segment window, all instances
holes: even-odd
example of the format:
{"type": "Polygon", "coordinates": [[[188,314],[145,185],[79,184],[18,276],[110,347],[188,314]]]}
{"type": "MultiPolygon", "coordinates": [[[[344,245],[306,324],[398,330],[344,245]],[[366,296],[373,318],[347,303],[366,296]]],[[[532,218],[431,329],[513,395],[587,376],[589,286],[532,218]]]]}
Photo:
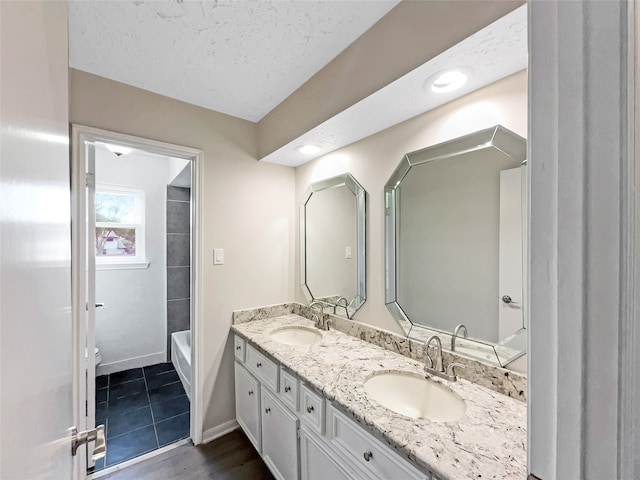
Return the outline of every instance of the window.
{"type": "Polygon", "coordinates": [[[96,264],[100,265],[131,264],[141,264],[145,262],[144,200],[144,190],[139,188],[105,185],[96,185],[95,204],[96,225],[95,238],[96,264]]]}

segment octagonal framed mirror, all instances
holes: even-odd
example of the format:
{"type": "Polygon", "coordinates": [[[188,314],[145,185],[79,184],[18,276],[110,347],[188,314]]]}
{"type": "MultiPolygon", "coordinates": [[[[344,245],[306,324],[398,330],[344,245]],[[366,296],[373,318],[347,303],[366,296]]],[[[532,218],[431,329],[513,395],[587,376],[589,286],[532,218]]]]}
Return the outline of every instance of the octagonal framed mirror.
{"type": "Polygon", "coordinates": [[[409,153],[405,155],[385,186],[385,304],[408,337],[423,341],[431,335],[438,335],[446,349],[499,366],[505,366],[526,352],[525,284],[526,264],[526,140],[500,125],[409,153]]]}
{"type": "Polygon", "coordinates": [[[351,174],[347,173],[312,183],[303,196],[300,207],[300,269],[301,287],[308,302],[321,302],[327,312],[351,318],[366,300],[366,275],[365,252],[366,226],[366,191],[351,174]]]}

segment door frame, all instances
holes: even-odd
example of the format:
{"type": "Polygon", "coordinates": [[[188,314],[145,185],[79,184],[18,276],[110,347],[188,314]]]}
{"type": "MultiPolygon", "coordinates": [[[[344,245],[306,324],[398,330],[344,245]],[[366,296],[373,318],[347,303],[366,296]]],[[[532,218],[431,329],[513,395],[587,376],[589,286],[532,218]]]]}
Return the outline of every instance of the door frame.
{"type": "MultiPolygon", "coordinates": [[[[152,153],[191,160],[192,173],[191,204],[191,221],[192,225],[191,244],[192,257],[190,278],[191,290],[191,322],[192,338],[191,361],[192,368],[190,437],[195,445],[202,443],[203,431],[203,389],[202,334],[203,330],[202,287],[202,270],[200,266],[203,257],[202,250],[202,198],[204,192],[202,186],[204,154],[201,150],[77,124],[71,124],[71,211],[72,257],[73,366],[73,385],[74,411],[78,419],[78,430],[87,429],[84,408],[87,398],[84,382],[85,369],[84,364],[86,331],[84,321],[85,302],[83,288],[85,277],[85,265],[81,258],[81,243],[84,239],[85,222],[84,218],[85,208],[80,203],[85,185],[83,146],[85,142],[97,141],[120,144],[152,153]]],[[[79,449],[77,468],[78,478],[85,478],[82,466],[87,464],[84,449],[79,449]]]]}

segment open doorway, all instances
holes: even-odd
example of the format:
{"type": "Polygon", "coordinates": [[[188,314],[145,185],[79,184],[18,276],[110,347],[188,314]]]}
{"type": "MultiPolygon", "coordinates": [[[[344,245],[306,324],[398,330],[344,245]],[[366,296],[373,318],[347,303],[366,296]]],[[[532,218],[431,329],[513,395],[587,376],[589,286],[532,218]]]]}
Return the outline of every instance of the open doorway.
{"type": "Polygon", "coordinates": [[[84,127],[74,126],[74,171],[75,177],[74,248],[76,301],[85,311],[84,331],[78,334],[86,354],[86,390],[85,397],[87,430],[103,424],[106,443],[106,457],[93,459],[89,445],[86,465],[88,473],[105,473],[191,437],[198,443],[199,407],[194,389],[195,369],[192,335],[196,338],[195,317],[196,251],[196,203],[197,151],[84,127]]]}

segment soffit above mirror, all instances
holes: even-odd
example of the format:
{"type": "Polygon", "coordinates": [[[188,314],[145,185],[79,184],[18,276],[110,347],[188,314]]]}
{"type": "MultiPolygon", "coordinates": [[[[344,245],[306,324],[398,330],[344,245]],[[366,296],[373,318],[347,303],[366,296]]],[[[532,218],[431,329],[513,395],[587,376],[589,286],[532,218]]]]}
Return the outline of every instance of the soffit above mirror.
{"type": "MultiPolygon", "coordinates": [[[[527,65],[527,6],[523,5],[495,20],[475,29],[454,41],[444,35],[418,40],[422,46],[426,43],[442,45],[442,49],[420,63],[418,67],[411,67],[391,81],[359,98],[327,111],[337,100],[318,95],[318,89],[332,88],[328,94],[335,98],[353,85],[316,84],[308,83],[309,96],[305,97],[298,91],[263,119],[259,126],[260,159],[265,162],[291,166],[298,166],[444,104],[525,69],[527,65]],[[425,83],[437,73],[453,67],[465,67],[470,71],[467,83],[459,89],[448,93],[433,93],[425,83]],[[295,148],[306,144],[316,145],[321,148],[315,155],[303,155],[295,148]],[[294,118],[298,121],[294,124],[290,121],[294,118]]],[[[481,2],[448,2],[448,8],[464,8],[460,18],[467,18],[491,3],[481,2]]],[[[426,8],[439,2],[403,2],[374,27],[372,31],[400,9],[426,8]]],[[[327,82],[331,77],[318,74],[318,82],[327,82]]],[[[352,67],[343,64],[343,70],[352,67]]],[[[455,28],[456,34],[463,31],[455,28]]]]}

